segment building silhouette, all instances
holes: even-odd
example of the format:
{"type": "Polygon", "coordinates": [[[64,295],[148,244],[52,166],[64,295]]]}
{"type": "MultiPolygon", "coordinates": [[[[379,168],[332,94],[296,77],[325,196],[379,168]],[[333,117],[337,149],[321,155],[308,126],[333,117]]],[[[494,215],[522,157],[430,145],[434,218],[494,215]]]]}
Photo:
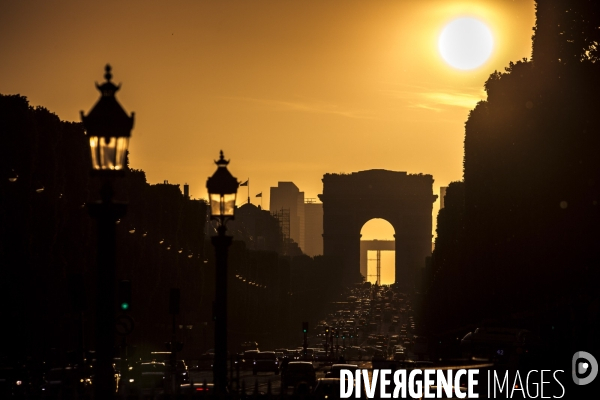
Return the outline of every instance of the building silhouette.
{"type": "Polygon", "coordinates": [[[446,191],[449,188],[446,186],[442,186],[444,187],[440,187],[440,210],[444,208],[446,191]]]}
{"type": "Polygon", "coordinates": [[[323,178],[323,193],[318,196],[323,203],[323,234],[324,256],[337,256],[343,258],[345,281],[352,283],[361,281],[360,264],[360,232],[363,225],[372,218],[382,218],[391,224],[395,232],[395,281],[408,290],[417,288],[426,257],[431,255],[431,246],[432,208],[437,196],[433,194],[433,179],[431,175],[381,170],[368,170],[346,174],[325,174],[323,178]]]}
{"type": "Polygon", "coordinates": [[[247,203],[237,208],[234,220],[228,223],[228,228],[235,240],[244,241],[249,250],[271,251],[279,254],[283,254],[284,246],[284,238],[277,219],[271,215],[269,211],[263,210],[261,208],[250,203],[247,203]]]}
{"type": "MultiPolygon", "coordinates": [[[[292,182],[278,182],[278,187],[270,187],[270,210],[272,214],[279,215],[280,222],[283,215],[286,219],[284,224],[287,223],[287,214],[289,209],[289,237],[299,245],[300,249],[305,249],[304,236],[304,205],[304,192],[300,192],[297,186],[292,182]]],[[[288,227],[284,226],[284,236],[288,227]]]]}
{"type": "Polygon", "coordinates": [[[304,253],[312,257],[323,254],[323,207],[322,203],[316,203],[314,199],[306,199],[304,206],[304,231],[305,235],[304,240],[304,245],[303,249],[304,253]]]}

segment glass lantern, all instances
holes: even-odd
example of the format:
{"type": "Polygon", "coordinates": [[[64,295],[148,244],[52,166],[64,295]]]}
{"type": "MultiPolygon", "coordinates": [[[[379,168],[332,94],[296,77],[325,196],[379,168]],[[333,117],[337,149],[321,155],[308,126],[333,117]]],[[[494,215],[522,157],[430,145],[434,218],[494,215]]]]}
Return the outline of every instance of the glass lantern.
{"type": "Polygon", "coordinates": [[[231,175],[227,168],[229,161],[224,159],[223,151],[221,151],[219,160],[215,162],[218,167],[214,174],[207,180],[207,187],[209,195],[211,219],[219,220],[222,225],[228,220],[234,218],[236,197],[239,184],[236,178],[231,175]]]}
{"type": "Polygon", "coordinates": [[[120,88],[111,82],[112,77],[110,64],[105,69],[105,82],[101,85],[96,84],[97,89],[101,92],[101,97],[86,117],[81,111],[81,118],[88,137],[91,155],[92,170],[118,173],[126,168],[126,159],[129,140],[134,121],[134,112],[129,117],[116,99],[115,94],[120,88]]]}

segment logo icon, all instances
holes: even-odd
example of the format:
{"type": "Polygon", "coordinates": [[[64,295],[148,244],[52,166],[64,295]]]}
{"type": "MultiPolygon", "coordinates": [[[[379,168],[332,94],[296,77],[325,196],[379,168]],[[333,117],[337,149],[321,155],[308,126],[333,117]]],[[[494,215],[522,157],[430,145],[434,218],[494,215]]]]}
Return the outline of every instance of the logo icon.
{"type": "Polygon", "coordinates": [[[578,351],[573,355],[572,362],[572,377],[575,384],[580,385],[586,385],[592,382],[596,377],[598,373],[598,365],[597,361],[594,356],[587,352],[583,351],[578,351]],[[588,375],[584,377],[579,377],[584,375],[588,375]]]}

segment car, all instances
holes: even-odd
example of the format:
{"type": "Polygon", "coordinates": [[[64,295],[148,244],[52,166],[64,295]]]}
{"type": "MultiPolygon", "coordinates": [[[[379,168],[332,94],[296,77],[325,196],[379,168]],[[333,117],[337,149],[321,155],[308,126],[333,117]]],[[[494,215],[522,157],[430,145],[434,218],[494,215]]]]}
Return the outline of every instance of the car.
{"type": "Polygon", "coordinates": [[[320,378],[317,383],[314,389],[312,394],[315,399],[340,399],[340,378],[320,378]]]}
{"type": "Polygon", "coordinates": [[[240,359],[240,368],[243,369],[249,369],[253,368],[254,364],[254,360],[256,356],[259,352],[258,350],[248,350],[243,352],[243,354],[239,357],[240,359]]]}
{"type": "MultiPolygon", "coordinates": [[[[177,384],[185,383],[189,383],[189,374],[188,367],[184,360],[175,360],[175,375],[177,380],[177,384]]],[[[166,367],[169,374],[171,373],[171,352],[151,352],[151,356],[152,360],[164,363],[166,367]]]]}
{"type": "Polygon", "coordinates": [[[315,353],[315,349],[313,348],[307,348],[305,353],[302,347],[300,350],[299,348],[300,355],[300,359],[304,361],[313,361],[314,359],[315,353]]]}
{"type": "Polygon", "coordinates": [[[153,394],[157,395],[164,392],[166,379],[167,367],[165,363],[152,361],[153,362],[143,362],[137,365],[132,369],[128,384],[128,394],[133,390],[133,394],[139,393],[141,395],[153,394]]]}
{"type": "Polygon", "coordinates": [[[44,396],[55,397],[61,396],[65,393],[71,393],[79,391],[80,379],[77,370],[71,367],[56,367],[50,369],[44,376],[44,383],[41,387],[41,390],[44,396]]]}
{"type": "Polygon", "coordinates": [[[258,351],[259,350],[258,343],[254,341],[249,341],[241,343],[240,347],[242,352],[249,350],[254,350],[258,351]]]}
{"type": "Polygon", "coordinates": [[[333,364],[330,369],[326,374],[325,378],[340,378],[340,371],[343,369],[351,370],[354,375],[355,371],[359,369],[358,365],[352,364],[333,364]]]}
{"type": "Polygon", "coordinates": [[[393,360],[396,361],[402,361],[406,360],[406,355],[404,351],[405,350],[396,350],[394,353],[393,360]]]}
{"type": "Polygon", "coordinates": [[[186,365],[184,360],[177,360],[176,363],[176,371],[178,382],[179,383],[188,383],[190,379],[190,374],[188,368],[188,366],[186,365]]]}
{"type": "Polygon", "coordinates": [[[198,361],[197,365],[195,369],[200,370],[210,370],[213,368],[214,358],[214,353],[206,353],[201,355],[198,361]]]}
{"type": "Polygon", "coordinates": [[[290,361],[281,372],[281,384],[282,388],[286,388],[290,386],[296,387],[298,384],[303,382],[314,388],[316,384],[316,373],[312,362],[300,361],[290,361]]]}
{"type": "Polygon", "coordinates": [[[194,382],[192,383],[184,383],[180,385],[180,394],[190,396],[199,395],[201,396],[214,394],[214,383],[206,383],[194,382]]]}
{"type": "Polygon", "coordinates": [[[275,352],[271,351],[258,352],[260,353],[255,354],[253,364],[253,375],[257,375],[258,372],[272,372],[275,374],[279,374],[279,361],[276,356],[275,352]]]}
{"type": "Polygon", "coordinates": [[[324,351],[324,350],[320,350],[316,352],[314,357],[315,359],[315,361],[322,361],[327,359],[327,352],[324,351]]]}

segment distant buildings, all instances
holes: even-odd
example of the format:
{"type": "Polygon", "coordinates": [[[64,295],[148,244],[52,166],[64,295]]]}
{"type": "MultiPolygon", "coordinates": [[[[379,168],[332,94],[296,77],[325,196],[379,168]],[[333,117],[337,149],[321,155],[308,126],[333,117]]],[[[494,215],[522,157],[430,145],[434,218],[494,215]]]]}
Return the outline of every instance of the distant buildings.
{"type": "Polygon", "coordinates": [[[270,187],[270,209],[272,214],[276,215],[282,224],[283,234],[292,239],[303,249],[304,247],[304,192],[300,192],[297,186],[292,182],[278,182],[278,187],[270,187]]]}
{"type": "Polygon", "coordinates": [[[270,213],[250,203],[246,203],[236,209],[235,219],[228,224],[228,230],[235,240],[240,240],[245,242],[248,249],[258,251],[271,251],[284,255],[284,239],[278,222],[270,213]]]}
{"type": "Polygon", "coordinates": [[[280,222],[283,234],[296,242],[304,253],[310,256],[321,255],[323,251],[322,232],[323,234],[323,212],[321,203],[315,203],[313,199],[304,199],[304,193],[292,182],[278,182],[278,187],[270,187],[270,211],[280,222]]]}
{"type": "Polygon", "coordinates": [[[440,210],[444,208],[444,200],[446,193],[446,189],[447,191],[448,187],[440,187],[440,210]]]}

